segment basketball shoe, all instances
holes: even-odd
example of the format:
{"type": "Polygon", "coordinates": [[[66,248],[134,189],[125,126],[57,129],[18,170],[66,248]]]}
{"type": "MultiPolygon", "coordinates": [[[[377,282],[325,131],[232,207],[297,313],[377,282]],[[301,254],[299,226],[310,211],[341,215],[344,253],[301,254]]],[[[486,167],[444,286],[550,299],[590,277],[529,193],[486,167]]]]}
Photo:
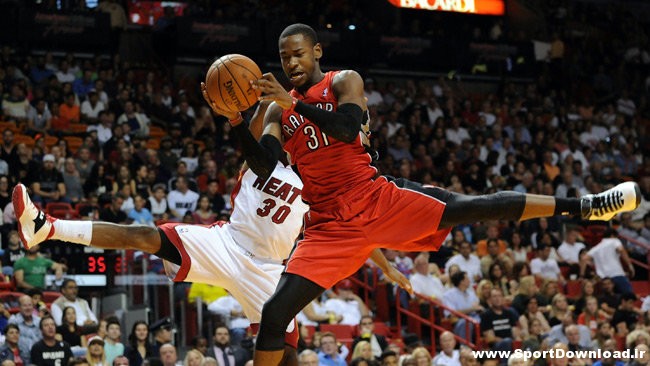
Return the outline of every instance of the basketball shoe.
{"type": "Polygon", "coordinates": [[[54,233],[54,228],[53,223],[56,219],[51,217],[36,207],[29,197],[26,187],[22,184],[17,184],[13,190],[12,199],[16,216],[18,223],[18,231],[24,246],[28,249],[37,245],[44,241],[48,240],[54,233]]]}
{"type": "Polygon", "coordinates": [[[616,215],[620,213],[634,210],[639,206],[641,199],[641,192],[637,183],[633,182],[625,182],[601,193],[586,195],[581,198],[582,216],[584,220],[598,220],[607,221],[611,219],[616,215]]]}

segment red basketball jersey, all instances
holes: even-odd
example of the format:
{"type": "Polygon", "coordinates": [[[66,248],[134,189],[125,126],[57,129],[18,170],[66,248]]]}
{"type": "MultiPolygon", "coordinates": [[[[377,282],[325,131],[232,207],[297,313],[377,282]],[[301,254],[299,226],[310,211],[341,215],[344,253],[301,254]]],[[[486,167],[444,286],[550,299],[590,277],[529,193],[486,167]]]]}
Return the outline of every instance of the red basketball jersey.
{"type": "MultiPolygon", "coordinates": [[[[371,157],[367,154],[359,135],[353,143],[345,143],[325,134],[320,128],[297,112],[285,110],[282,114],[282,131],[285,142],[284,149],[290,154],[292,164],[296,164],[304,185],[301,196],[311,205],[317,205],[333,199],[344,192],[348,192],[369,182],[377,173],[376,169],[370,165],[371,157]]],[[[323,80],[312,86],[304,96],[294,89],[289,93],[294,97],[303,102],[333,112],[337,110],[338,102],[332,90],[332,80],[339,71],[333,71],[325,74],[323,80]]]]}

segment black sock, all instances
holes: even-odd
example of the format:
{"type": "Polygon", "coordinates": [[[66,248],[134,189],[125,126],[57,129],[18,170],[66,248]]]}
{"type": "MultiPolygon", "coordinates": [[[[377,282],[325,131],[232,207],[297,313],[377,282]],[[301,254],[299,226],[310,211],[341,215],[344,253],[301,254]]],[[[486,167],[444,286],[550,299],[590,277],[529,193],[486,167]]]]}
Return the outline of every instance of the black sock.
{"type": "Polygon", "coordinates": [[[556,203],[555,208],[554,215],[577,215],[582,214],[581,199],[575,198],[555,198],[556,203]]]}

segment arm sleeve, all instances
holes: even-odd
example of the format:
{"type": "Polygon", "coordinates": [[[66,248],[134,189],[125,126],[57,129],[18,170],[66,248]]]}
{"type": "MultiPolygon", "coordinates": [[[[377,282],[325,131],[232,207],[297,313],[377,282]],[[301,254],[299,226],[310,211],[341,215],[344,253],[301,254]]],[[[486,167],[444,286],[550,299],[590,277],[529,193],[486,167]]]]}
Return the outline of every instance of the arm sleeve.
{"type": "Polygon", "coordinates": [[[351,103],[339,104],[337,112],[330,112],[302,102],[298,101],[295,107],[295,111],[307,118],[316,125],[324,132],[328,135],[335,138],[340,141],[350,143],[354,141],[358,135],[363,121],[363,111],[358,105],[351,103]]]}
{"type": "Polygon", "coordinates": [[[271,174],[274,170],[277,163],[282,152],[282,147],[280,142],[276,137],[268,135],[263,135],[258,143],[254,138],[245,123],[241,123],[232,129],[242,148],[246,161],[253,172],[259,177],[265,180],[269,178],[271,174]]]}

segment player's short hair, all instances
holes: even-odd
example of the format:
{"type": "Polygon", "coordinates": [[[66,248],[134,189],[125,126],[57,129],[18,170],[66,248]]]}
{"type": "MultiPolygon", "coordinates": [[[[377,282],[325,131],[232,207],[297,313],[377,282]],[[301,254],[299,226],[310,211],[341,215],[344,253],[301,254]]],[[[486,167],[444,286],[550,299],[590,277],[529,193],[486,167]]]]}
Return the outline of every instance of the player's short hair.
{"type": "Polygon", "coordinates": [[[318,43],[318,39],[317,34],[313,28],[305,24],[300,23],[296,23],[286,27],[281,34],[279,38],[280,39],[295,35],[303,35],[304,38],[307,39],[314,45],[318,43]]]}

